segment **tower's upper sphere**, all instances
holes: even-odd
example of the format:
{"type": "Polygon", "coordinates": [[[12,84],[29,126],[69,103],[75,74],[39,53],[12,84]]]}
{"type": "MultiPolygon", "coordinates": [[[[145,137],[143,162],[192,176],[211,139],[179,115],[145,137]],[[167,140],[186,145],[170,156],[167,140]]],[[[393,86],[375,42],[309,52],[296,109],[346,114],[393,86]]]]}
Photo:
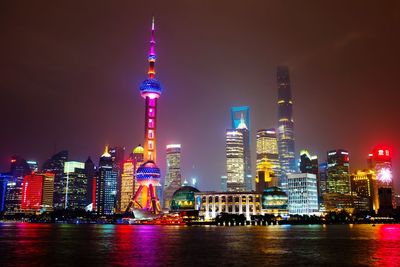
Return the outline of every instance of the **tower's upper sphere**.
{"type": "Polygon", "coordinates": [[[144,98],[148,97],[153,98],[159,98],[162,92],[162,87],[160,83],[157,79],[153,78],[148,78],[141,83],[140,88],[140,92],[142,97],[144,98]]]}

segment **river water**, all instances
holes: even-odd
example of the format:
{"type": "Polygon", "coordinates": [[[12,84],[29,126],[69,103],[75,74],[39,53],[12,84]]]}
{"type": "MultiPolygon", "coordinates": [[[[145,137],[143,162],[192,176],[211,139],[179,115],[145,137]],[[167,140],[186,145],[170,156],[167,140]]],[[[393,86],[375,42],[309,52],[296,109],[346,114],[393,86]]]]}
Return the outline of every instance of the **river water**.
{"type": "Polygon", "coordinates": [[[202,226],[88,225],[39,224],[19,223],[0,223],[0,266],[400,266],[400,225],[358,225],[268,226],[242,226],[232,227],[202,226]]]}

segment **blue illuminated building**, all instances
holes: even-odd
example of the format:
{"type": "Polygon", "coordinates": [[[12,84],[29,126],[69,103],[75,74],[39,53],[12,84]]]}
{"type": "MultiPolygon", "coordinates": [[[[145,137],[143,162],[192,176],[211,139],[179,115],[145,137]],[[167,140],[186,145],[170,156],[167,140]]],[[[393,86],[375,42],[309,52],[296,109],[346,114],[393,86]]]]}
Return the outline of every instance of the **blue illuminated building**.
{"type": "Polygon", "coordinates": [[[6,192],[7,186],[7,182],[12,180],[12,175],[3,173],[0,173],[0,212],[4,211],[5,206],[6,192]]]}
{"type": "Polygon", "coordinates": [[[118,174],[113,167],[113,163],[111,155],[108,152],[108,147],[106,147],[105,151],[100,159],[98,177],[96,187],[96,194],[97,202],[96,200],[97,212],[100,215],[110,215],[114,213],[116,206],[117,184],[117,176],[118,174]]]}

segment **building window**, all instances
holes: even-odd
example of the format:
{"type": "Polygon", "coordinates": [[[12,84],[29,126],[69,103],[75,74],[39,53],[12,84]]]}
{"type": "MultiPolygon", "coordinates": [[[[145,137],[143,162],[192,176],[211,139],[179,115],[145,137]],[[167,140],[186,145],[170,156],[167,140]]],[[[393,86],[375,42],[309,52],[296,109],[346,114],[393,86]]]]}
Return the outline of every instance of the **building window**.
{"type": "Polygon", "coordinates": [[[154,128],[154,119],[149,119],[148,123],[148,127],[150,128],[154,128]]]}
{"type": "Polygon", "coordinates": [[[149,106],[151,107],[155,107],[156,101],[156,99],[152,98],[154,99],[149,98],[149,106]]]}
{"type": "Polygon", "coordinates": [[[148,130],[148,137],[149,139],[153,139],[154,137],[154,130],[148,130]]]}
{"type": "Polygon", "coordinates": [[[148,116],[151,117],[155,117],[155,108],[149,108],[148,116]]]}

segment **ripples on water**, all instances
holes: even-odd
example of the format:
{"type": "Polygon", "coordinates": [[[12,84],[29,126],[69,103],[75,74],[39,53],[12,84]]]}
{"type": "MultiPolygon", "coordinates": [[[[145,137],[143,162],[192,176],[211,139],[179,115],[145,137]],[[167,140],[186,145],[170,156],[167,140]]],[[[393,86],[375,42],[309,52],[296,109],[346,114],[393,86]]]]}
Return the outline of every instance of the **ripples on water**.
{"type": "Polygon", "coordinates": [[[0,266],[198,266],[281,266],[400,266],[400,225],[378,225],[374,227],[369,225],[261,226],[233,227],[169,226],[91,225],[66,225],[44,224],[0,224],[0,266]]]}

